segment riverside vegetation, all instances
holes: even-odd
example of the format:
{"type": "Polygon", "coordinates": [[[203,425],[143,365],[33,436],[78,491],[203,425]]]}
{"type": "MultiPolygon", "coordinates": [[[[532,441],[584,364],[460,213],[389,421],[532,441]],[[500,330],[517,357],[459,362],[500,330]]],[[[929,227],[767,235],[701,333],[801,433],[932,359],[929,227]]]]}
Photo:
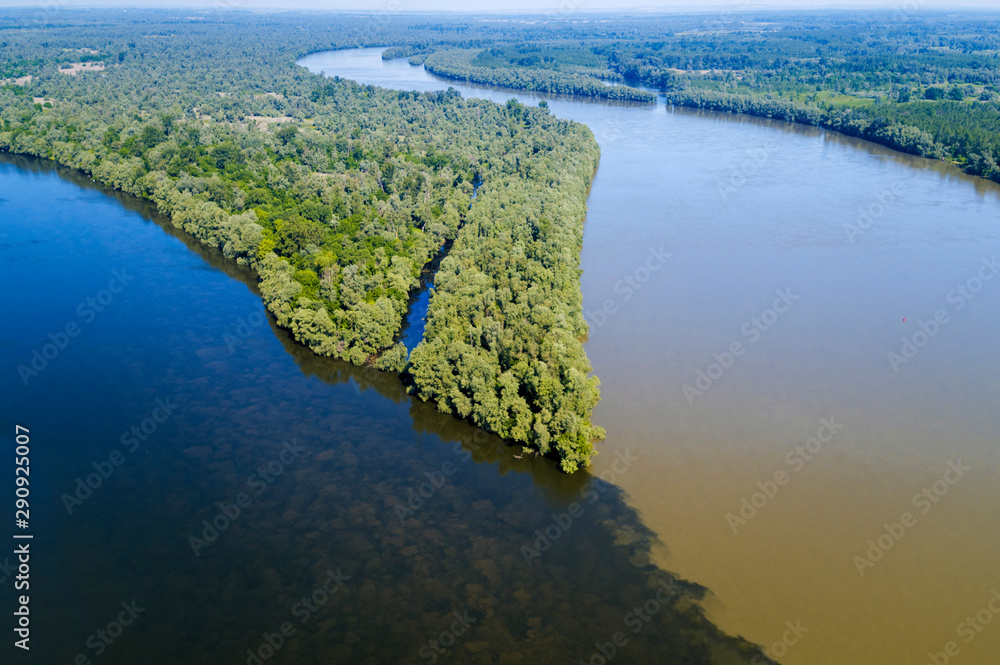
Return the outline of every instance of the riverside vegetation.
{"type": "Polygon", "coordinates": [[[264,302],[280,324],[316,353],[410,374],[416,394],[503,436],[559,458],[568,473],[587,464],[603,432],[589,421],[600,394],[580,340],[588,330],[582,315],[578,269],[586,193],[598,159],[597,145],[587,127],[553,118],[546,109],[462,99],[455,91],[423,94],[391,91],[313,75],[293,64],[296,57],[313,49],[353,45],[371,20],[327,17],[320,27],[303,34],[300,17],[245,16],[203,21],[147,12],[128,19],[102,12],[106,25],[68,13],[50,18],[41,31],[33,11],[12,12],[0,42],[6,74],[32,77],[5,80],[0,90],[0,149],[47,158],[82,171],[108,186],[152,201],[178,227],[258,273],[264,302]],[[409,359],[397,336],[421,270],[449,240],[455,244],[441,266],[424,339],[409,359]],[[83,59],[99,66],[68,74],[83,59]],[[483,183],[470,210],[474,180],[483,183]]]}
{"type": "Polygon", "coordinates": [[[434,39],[423,33],[409,45],[387,51],[383,57],[409,56],[437,75],[495,85],[639,101],[653,99],[648,91],[628,86],[643,86],[663,92],[669,104],[752,115],[818,126],[922,156],[951,161],[973,175],[1000,181],[1000,13],[945,14],[913,7],[886,11],[848,12],[731,12],[697,15],[594,16],[593,22],[578,21],[573,15],[520,20],[511,18],[488,25],[472,24],[457,37],[441,30],[434,39]],[[607,87],[602,81],[622,83],[607,87]]]}
{"type": "Polygon", "coordinates": [[[616,82],[622,79],[605,68],[582,65],[567,66],[552,57],[545,61],[562,64],[563,68],[555,71],[537,66],[543,62],[538,54],[528,51],[528,57],[519,57],[512,61],[521,65],[517,67],[506,66],[512,62],[509,53],[524,56],[525,49],[476,50],[449,49],[429,54],[415,56],[410,59],[411,64],[422,64],[429,72],[448,78],[504,87],[553,93],[583,95],[613,100],[655,102],[655,94],[625,85],[606,84],[602,81],[616,82]]]}
{"type": "Polygon", "coordinates": [[[312,75],[293,63],[305,53],[342,47],[389,46],[382,57],[406,57],[445,77],[530,90],[585,95],[622,103],[652,101],[658,89],[674,104],[757,115],[822,126],[927,157],[948,159],[975,175],[1000,180],[1000,14],[982,13],[965,18],[928,12],[734,13],[704,15],[602,16],[592,22],[559,15],[478,20],[456,16],[208,13],[184,18],[162,12],[80,13],[10,10],[0,28],[0,149],[47,158],[83,171],[101,183],[153,201],[177,226],[257,272],[264,301],[279,323],[316,353],[406,374],[416,395],[496,433],[558,458],[567,472],[587,464],[604,432],[590,422],[599,387],[580,341],[588,330],[582,314],[578,267],[587,189],[599,154],[588,128],[551,117],[546,109],[462,99],[457,93],[398,92],[312,75]],[[410,355],[397,340],[420,271],[451,244],[441,263],[423,340],[410,355]]]}

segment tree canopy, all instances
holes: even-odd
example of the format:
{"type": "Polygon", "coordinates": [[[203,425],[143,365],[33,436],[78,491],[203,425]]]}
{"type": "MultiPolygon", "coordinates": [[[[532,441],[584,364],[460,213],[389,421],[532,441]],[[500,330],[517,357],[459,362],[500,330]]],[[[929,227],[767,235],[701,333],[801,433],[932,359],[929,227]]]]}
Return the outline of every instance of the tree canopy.
{"type": "Polygon", "coordinates": [[[586,465],[602,431],[589,423],[599,393],[579,338],[585,334],[578,271],[587,185],[597,165],[597,146],[586,126],[555,119],[544,109],[464,99],[455,91],[425,93],[399,92],[313,75],[295,64],[296,57],[317,49],[355,44],[362,21],[327,17],[323,29],[301,30],[301,16],[227,15],[211,21],[181,20],[159,12],[142,12],[128,18],[101,12],[106,22],[74,22],[72,12],[42,31],[31,29],[31,13],[16,14],[22,22],[3,32],[5,61],[21,63],[9,73],[31,75],[30,81],[0,86],[0,149],[39,156],[79,169],[108,186],[151,200],[176,226],[259,273],[262,298],[279,323],[316,353],[388,370],[409,371],[415,392],[438,406],[509,438],[558,457],[567,472],[586,465]],[[428,331],[411,364],[398,335],[421,270],[453,240],[430,309],[428,331]],[[485,182],[473,205],[474,183],[485,182]],[[84,52],[94,67],[79,68],[84,52]]]}

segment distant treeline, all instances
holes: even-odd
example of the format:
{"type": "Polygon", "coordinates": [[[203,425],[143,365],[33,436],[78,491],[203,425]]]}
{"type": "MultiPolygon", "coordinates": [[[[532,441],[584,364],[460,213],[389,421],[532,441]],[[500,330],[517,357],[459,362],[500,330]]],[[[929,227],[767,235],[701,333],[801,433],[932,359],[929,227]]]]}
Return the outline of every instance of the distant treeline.
{"type": "Polygon", "coordinates": [[[564,73],[541,68],[525,67],[511,68],[474,66],[473,60],[480,52],[460,49],[448,49],[420,56],[420,61],[427,70],[442,77],[488,85],[533,91],[564,94],[573,94],[615,100],[645,102],[653,102],[656,98],[655,94],[624,85],[609,85],[591,76],[573,73],[564,73]]]}
{"type": "Polygon", "coordinates": [[[513,87],[600,95],[606,87],[598,79],[658,89],[667,93],[673,104],[777,118],[819,126],[870,140],[907,152],[952,161],[971,174],[998,180],[1000,156],[1000,12],[985,12],[965,15],[876,10],[851,12],[739,12],[661,16],[608,16],[589,22],[559,20],[468,22],[463,28],[422,33],[386,55],[407,56],[444,76],[513,87]],[[581,75],[587,83],[577,88],[573,82],[581,75]]]}
{"type": "Polygon", "coordinates": [[[1000,170],[997,163],[999,132],[988,128],[1000,128],[1000,112],[988,109],[971,109],[957,102],[942,102],[932,106],[924,102],[883,105],[860,108],[829,106],[825,108],[753,95],[730,94],[703,90],[669,91],[666,96],[668,102],[682,106],[751,115],[822,127],[855,137],[861,138],[912,154],[939,159],[949,157],[964,166],[967,172],[1000,182],[1000,170]],[[922,126],[928,127],[932,131],[925,131],[922,126]]]}

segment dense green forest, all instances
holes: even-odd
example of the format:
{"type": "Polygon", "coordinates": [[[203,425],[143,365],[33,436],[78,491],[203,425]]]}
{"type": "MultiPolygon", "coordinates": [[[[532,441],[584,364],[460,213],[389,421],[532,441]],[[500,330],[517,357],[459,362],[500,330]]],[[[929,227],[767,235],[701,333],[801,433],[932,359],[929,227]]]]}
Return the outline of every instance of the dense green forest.
{"type": "MultiPolygon", "coordinates": [[[[582,313],[579,260],[582,245],[586,194],[599,158],[592,136],[567,132],[562,144],[540,143],[525,132],[519,134],[534,153],[529,161],[520,150],[510,149],[500,157],[503,170],[523,174],[521,179],[487,184],[488,194],[478,199],[437,275],[424,341],[413,351],[411,371],[421,395],[508,438],[534,442],[541,451],[556,450],[566,470],[586,465],[593,452],[592,441],[605,435],[579,414],[589,414],[598,402],[598,385],[579,340],[588,332],[582,313]]],[[[536,123],[541,112],[510,100],[506,109],[515,122],[536,123]]]]}
{"type": "Polygon", "coordinates": [[[411,63],[418,64],[422,63],[429,72],[448,78],[510,88],[565,94],[575,94],[617,100],[648,102],[655,102],[655,95],[650,92],[611,82],[605,83],[593,74],[599,74],[606,78],[621,78],[610,76],[607,69],[587,68],[583,72],[577,67],[570,68],[569,72],[544,67],[540,55],[531,53],[526,57],[515,58],[522,52],[515,51],[514,58],[506,57],[495,63],[495,58],[487,59],[482,57],[492,52],[460,49],[449,49],[427,54],[418,55],[410,59],[411,63]]]}
{"type": "Polygon", "coordinates": [[[154,201],[174,224],[258,272],[264,301],[279,323],[317,353],[405,374],[415,392],[445,410],[560,459],[567,472],[586,465],[603,431],[589,420],[600,395],[580,340],[585,336],[578,271],[586,193],[599,156],[588,128],[551,117],[546,109],[462,99],[457,93],[396,92],[313,75],[294,63],[302,54],[334,48],[388,45],[383,58],[405,57],[444,77],[508,87],[648,104],[659,90],[674,104],[770,117],[830,128],[911,153],[950,160],[975,175],[1000,180],[1000,15],[984,13],[964,18],[930,12],[726,13],[701,15],[470,17],[381,12],[367,15],[200,11],[184,17],[161,11],[6,10],[0,21],[0,149],[44,157],[78,169],[107,185],[154,201]],[[420,274],[446,247],[423,341],[410,355],[397,339],[420,274]]]}
{"type": "Polygon", "coordinates": [[[597,146],[587,127],[553,118],[543,109],[463,99],[454,91],[423,94],[391,91],[313,75],[294,64],[295,58],[313,49],[354,44],[370,26],[370,19],[328,18],[323,27],[304,35],[301,16],[225,15],[209,22],[144,11],[126,21],[101,12],[66,12],[40,30],[28,11],[6,20],[0,43],[9,75],[31,76],[0,85],[0,149],[44,157],[81,170],[106,185],[151,200],[177,226],[258,272],[264,301],[279,323],[318,354],[410,374],[415,391],[441,408],[558,458],[567,472],[586,465],[602,432],[589,423],[599,395],[579,338],[585,335],[578,271],[586,190],[597,164],[597,146]],[[396,340],[420,271],[452,239],[455,245],[443,264],[426,337],[410,365],[405,347],[396,340]],[[483,182],[470,213],[474,182],[483,182]]]}
{"type": "Polygon", "coordinates": [[[730,12],[696,15],[593,16],[592,22],[558,14],[535,20],[510,18],[490,25],[471,23],[468,31],[427,31],[384,57],[411,56],[439,76],[533,90],[565,91],[610,98],[619,90],[623,100],[646,100],[638,86],[663,92],[672,104],[775,118],[825,127],[915,154],[952,161],[972,174],[1000,180],[1000,14],[981,12],[964,16],[919,9],[890,11],[846,12],[730,12]],[[601,81],[623,84],[607,87],[601,81]]]}

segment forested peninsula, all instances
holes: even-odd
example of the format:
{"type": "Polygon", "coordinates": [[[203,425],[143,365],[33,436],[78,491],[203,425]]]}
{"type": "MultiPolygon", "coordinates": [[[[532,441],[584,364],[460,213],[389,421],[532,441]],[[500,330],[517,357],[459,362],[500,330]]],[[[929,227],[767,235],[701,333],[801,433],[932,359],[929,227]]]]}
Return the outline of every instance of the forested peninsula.
{"type": "Polygon", "coordinates": [[[925,12],[778,12],[576,17],[569,15],[431,18],[416,14],[260,14],[214,10],[180,16],[164,11],[120,12],[11,10],[0,30],[0,149],[49,159],[82,171],[106,185],[153,201],[178,227],[257,272],[265,305],[280,324],[316,353],[403,374],[414,393],[457,416],[558,459],[567,472],[586,465],[604,432],[590,422],[600,392],[581,342],[588,329],[582,315],[579,264],[587,188],[597,166],[598,148],[588,127],[554,118],[544,108],[463,99],[456,92],[397,92],[314,75],[294,63],[305,54],[341,47],[384,46],[384,58],[405,57],[446,78],[534,91],[583,95],[616,103],[651,102],[659,89],[672,104],[774,118],[824,127],[915,154],[950,161],[971,174],[1000,181],[1000,13],[984,13],[968,18],[925,12]],[[441,259],[423,340],[411,353],[397,340],[422,270],[441,259]]]}
{"type": "Polygon", "coordinates": [[[32,27],[38,16],[26,10],[20,25],[3,32],[4,77],[0,90],[0,149],[50,159],[86,173],[107,186],[150,200],[178,227],[258,273],[263,300],[280,325],[318,354],[407,374],[416,393],[446,411],[558,459],[567,473],[587,465],[603,432],[589,421],[600,394],[580,340],[588,330],[582,314],[578,269],[587,189],[599,159],[596,143],[586,126],[553,118],[545,109],[464,99],[454,91],[421,94],[394,91],[316,76],[295,65],[295,58],[311,51],[380,38],[367,32],[371,21],[327,17],[323,29],[303,33],[300,17],[242,15],[207,21],[141,11],[123,24],[119,14],[106,30],[96,21],[49,21],[44,32],[32,27]],[[451,240],[454,244],[442,264],[425,338],[410,358],[397,337],[421,270],[451,240]],[[482,185],[471,208],[474,181],[482,185]]]}

